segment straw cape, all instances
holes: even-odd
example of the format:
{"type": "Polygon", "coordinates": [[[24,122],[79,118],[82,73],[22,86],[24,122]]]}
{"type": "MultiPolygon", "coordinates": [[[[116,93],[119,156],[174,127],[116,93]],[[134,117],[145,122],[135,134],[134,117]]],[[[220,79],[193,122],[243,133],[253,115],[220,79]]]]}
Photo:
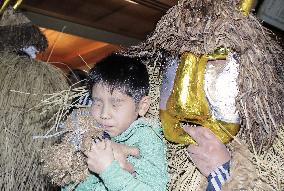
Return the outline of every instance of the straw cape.
{"type": "MultiPolygon", "coordinates": [[[[246,16],[238,10],[239,0],[181,0],[161,18],[152,34],[141,44],[130,48],[121,54],[132,56],[138,56],[144,59],[148,67],[152,85],[150,94],[154,101],[151,110],[151,115],[158,116],[159,90],[161,83],[161,72],[170,59],[178,59],[180,54],[184,52],[190,52],[196,55],[210,54],[220,47],[224,47],[237,53],[240,57],[240,67],[238,80],[239,92],[236,99],[241,118],[241,129],[235,139],[240,141],[234,141],[228,145],[232,153],[231,178],[228,184],[224,186],[223,190],[283,190],[284,186],[284,129],[283,125],[284,115],[283,109],[284,105],[284,78],[283,74],[284,64],[284,56],[282,48],[278,45],[270,31],[264,28],[254,15],[250,14],[246,16]]],[[[168,190],[202,190],[206,184],[206,180],[194,166],[188,158],[185,146],[168,143],[168,162],[171,179],[168,185],[168,190]]]]}
{"type": "Polygon", "coordinates": [[[60,98],[64,101],[64,97],[60,96],[60,92],[69,88],[65,76],[56,68],[49,64],[32,59],[28,55],[24,56],[20,56],[17,54],[22,48],[30,46],[35,46],[39,51],[44,49],[47,45],[46,39],[39,29],[32,25],[24,16],[19,13],[14,14],[5,12],[0,22],[0,99],[0,151],[1,155],[0,162],[0,189],[5,191],[26,190],[31,190],[35,191],[44,190],[52,190],[53,186],[45,177],[41,175],[42,170],[39,158],[39,150],[44,147],[52,143],[53,139],[47,141],[43,139],[33,139],[34,136],[43,135],[53,126],[56,119],[56,114],[59,110],[55,102],[60,102],[60,98]]]}
{"type": "Polygon", "coordinates": [[[43,100],[49,98],[53,94],[69,88],[63,74],[57,69],[46,63],[19,56],[14,54],[5,52],[0,54],[0,90],[1,94],[0,103],[1,112],[0,113],[0,138],[1,142],[0,149],[1,155],[0,164],[1,176],[0,181],[1,189],[6,190],[51,190],[52,187],[49,181],[41,175],[41,169],[39,157],[39,150],[44,147],[52,143],[54,140],[33,139],[33,136],[40,135],[44,135],[53,125],[55,120],[54,116],[58,111],[57,107],[53,107],[47,102],[40,106],[43,100]]]}

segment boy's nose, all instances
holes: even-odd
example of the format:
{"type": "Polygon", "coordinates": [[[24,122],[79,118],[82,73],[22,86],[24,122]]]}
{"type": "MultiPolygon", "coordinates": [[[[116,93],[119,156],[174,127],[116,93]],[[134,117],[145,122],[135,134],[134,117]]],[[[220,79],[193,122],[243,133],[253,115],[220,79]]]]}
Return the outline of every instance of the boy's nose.
{"type": "Polygon", "coordinates": [[[110,108],[106,106],[104,106],[101,111],[101,116],[100,114],[101,119],[109,119],[110,117],[110,108]]]}

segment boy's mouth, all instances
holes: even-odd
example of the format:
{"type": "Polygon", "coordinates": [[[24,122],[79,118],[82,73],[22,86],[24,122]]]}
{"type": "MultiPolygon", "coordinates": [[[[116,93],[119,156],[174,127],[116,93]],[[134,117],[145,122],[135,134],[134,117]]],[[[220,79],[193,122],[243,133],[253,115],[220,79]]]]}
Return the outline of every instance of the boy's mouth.
{"type": "Polygon", "coordinates": [[[114,126],[107,125],[104,125],[100,124],[100,128],[106,129],[110,129],[114,126]]]}

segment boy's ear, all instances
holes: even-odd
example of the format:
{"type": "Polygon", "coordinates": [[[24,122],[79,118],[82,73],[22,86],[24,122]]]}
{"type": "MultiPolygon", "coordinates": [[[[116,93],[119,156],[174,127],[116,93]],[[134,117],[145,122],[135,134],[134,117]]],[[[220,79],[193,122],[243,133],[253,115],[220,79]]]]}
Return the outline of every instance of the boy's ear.
{"type": "Polygon", "coordinates": [[[150,106],[151,102],[151,101],[149,96],[144,96],[140,101],[138,107],[138,112],[139,116],[144,116],[148,110],[150,106]]]}

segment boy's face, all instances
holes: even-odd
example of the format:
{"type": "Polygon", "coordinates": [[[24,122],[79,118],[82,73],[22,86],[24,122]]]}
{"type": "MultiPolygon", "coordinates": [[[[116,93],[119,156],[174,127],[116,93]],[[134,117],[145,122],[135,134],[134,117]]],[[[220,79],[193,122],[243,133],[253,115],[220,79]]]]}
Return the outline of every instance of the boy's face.
{"type": "Polygon", "coordinates": [[[119,135],[128,129],[132,122],[136,120],[139,114],[145,114],[141,113],[141,109],[139,105],[135,104],[134,99],[127,95],[115,89],[111,92],[107,86],[100,84],[98,84],[93,87],[92,91],[93,99],[91,110],[92,115],[100,126],[112,137],[119,135]]]}

